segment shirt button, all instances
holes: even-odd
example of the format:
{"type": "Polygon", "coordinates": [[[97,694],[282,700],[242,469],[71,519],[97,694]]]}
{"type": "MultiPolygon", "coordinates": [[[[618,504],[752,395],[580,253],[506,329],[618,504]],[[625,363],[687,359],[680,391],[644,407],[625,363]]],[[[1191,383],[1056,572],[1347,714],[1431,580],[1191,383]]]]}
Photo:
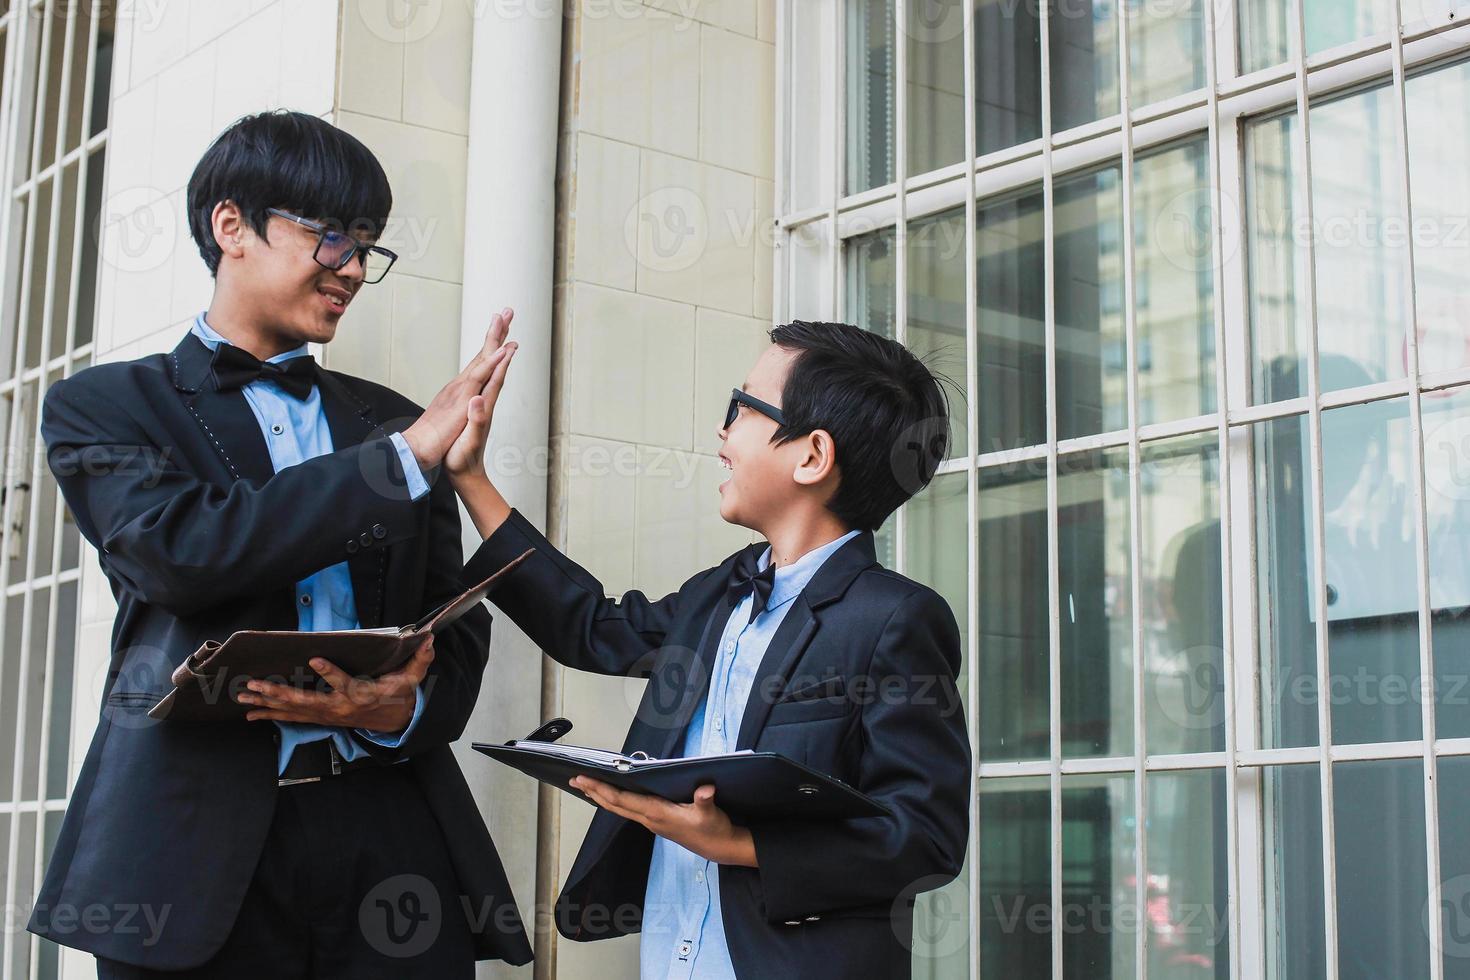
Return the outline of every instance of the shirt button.
{"type": "Polygon", "coordinates": [[[271,425],[271,432],[275,435],[281,435],[285,428],[279,423],[275,423],[271,425]]]}
{"type": "Polygon", "coordinates": [[[695,879],[697,883],[703,883],[705,879],[704,870],[698,870],[695,875],[695,879]]]}
{"type": "Polygon", "coordinates": [[[723,730],[723,719],[717,718],[714,723],[715,730],[718,732],[723,730]]]}
{"type": "Polygon", "coordinates": [[[735,642],[733,641],[727,641],[725,649],[727,653],[733,652],[735,646],[735,642]]]}
{"type": "Polygon", "coordinates": [[[312,603],[312,596],[309,594],[304,594],[300,596],[300,603],[304,606],[310,606],[312,603]]]}
{"type": "Polygon", "coordinates": [[[688,956],[693,948],[689,942],[681,942],[678,947],[679,956],[688,956]]]}

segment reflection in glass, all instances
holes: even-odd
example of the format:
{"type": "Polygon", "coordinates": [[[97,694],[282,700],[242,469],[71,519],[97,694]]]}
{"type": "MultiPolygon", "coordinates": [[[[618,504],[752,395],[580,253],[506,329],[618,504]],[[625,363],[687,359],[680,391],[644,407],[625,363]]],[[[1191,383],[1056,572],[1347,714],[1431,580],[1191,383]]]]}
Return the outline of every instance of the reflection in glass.
{"type": "Polygon", "coordinates": [[[1307,569],[1310,555],[1308,422],[1305,416],[1293,416],[1260,423],[1253,427],[1256,560],[1257,564],[1257,639],[1260,658],[1260,741],[1266,749],[1318,744],[1316,646],[1307,569]]]}
{"type": "Polygon", "coordinates": [[[1046,481],[1042,466],[1029,473],[1024,465],[1013,468],[980,471],[979,497],[978,582],[980,675],[986,680],[978,692],[979,762],[1045,758],[1049,751],[1048,708],[1049,625],[1047,600],[1046,481]]]}
{"type": "Polygon", "coordinates": [[[1046,442],[1044,218],[1042,194],[1039,189],[1024,196],[991,204],[977,210],[976,250],[978,303],[977,328],[979,355],[979,451],[983,453],[1046,442]]]}
{"type": "Polygon", "coordinates": [[[1391,86],[1381,87],[1315,105],[1311,117],[1312,173],[1312,229],[1304,227],[1305,210],[1299,198],[1300,169],[1291,115],[1252,124],[1247,130],[1248,216],[1251,280],[1254,402],[1306,394],[1305,358],[1309,349],[1305,253],[1309,241],[1314,245],[1321,383],[1323,392],[1405,377],[1406,369],[1407,228],[1401,208],[1402,186],[1394,149],[1397,140],[1391,86]]]}
{"type": "Polygon", "coordinates": [[[975,126],[978,154],[983,155],[1036,139],[1042,136],[1039,4],[1008,2],[1004,0],[975,0],[974,20],[975,46],[975,126]]]}
{"type": "Polygon", "coordinates": [[[1204,0],[1174,0],[1168,3],[1128,0],[1128,40],[1130,75],[1130,100],[1134,109],[1204,87],[1205,82],[1205,37],[1204,0]]]}
{"type": "MultiPolygon", "coordinates": [[[[960,630],[962,655],[968,649],[968,553],[966,529],[967,525],[967,475],[963,473],[939,475],[907,504],[906,574],[934,589],[949,603],[960,630]]],[[[965,696],[968,686],[968,666],[962,663],[958,682],[961,694],[965,696]]]]}
{"type": "MultiPolygon", "coordinates": [[[[1339,975],[1343,980],[1428,976],[1430,950],[1424,919],[1428,902],[1423,771],[1421,759],[1334,763],[1333,773],[1339,975]]],[[[1445,824],[1459,817],[1449,813],[1445,824]]]]}
{"type": "Polygon", "coordinates": [[[846,265],[846,317],[849,322],[885,337],[894,338],[896,329],[896,272],[893,229],[889,228],[849,239],[844,250],[846,265]]]}
{"type": "Polygon", "coordinates": [[[1229,976],[1228,873],[1225,775],[1221,769],[1151,772],[1147,777],[1146,855],[1148,867],[1148,932],[1146,936],[1147,977],[1185,980],[1208,977],[1220,980],[1229,976]]]}
{"type": "Polygon", "coordinates": [[[1467,341],[1467,326],[1470,322],[1470,229],[1466,228],[1466,215],[1470,215],[1470,183],[1463,178],[1470,170],[1470,120],[1464,112],[1445,112],[1447,106],[1464,106],[1470,99],[1470,61],[1410,77],[1405,87],[1408,128],[1411,201],[1414,235],[1414,281],[1421,368],[1424,372],[1470,367],[1470,345],[1467,341]]]}
{"type": "Polygon", "coordinates": [[[1215,348],[1212,263],[1213,247],[1210,218],[1207,142],[1201,138],[1169,150],[1140,158],[1135,164],[1133,198],[1135,290],[1139,425],[1214,412],[1216,404],[1214,378],[1215,348]]]}
{"type": "Polygon", "coordinates": [[[788,178],[788,212],[830,205],[834,191],[832,184],[835,167],[832,157],[835,143],[832,87],[835,83],[833,64],[836,58],[834,16],[837,8],[831,3],[804,3],[790,6],[792,49],[803,53],[788,62],[792,77],[784,95],[789,101],[790,121],[788,130],[796,144],[787,156],[788,178]]]}
{"type": "Polygon", "coordinates": [[[1136,824],[1134,817],[1134,777],[1126,774],[1062,776],[1062,937],[1063,977],[1084,980],[1128,980],[1136,975],[1136,930],[1143,917],[1138,914],[1135,888],[1136,824]]]}
{"type": "Polygon", "coordinates": [[[924,173],[964,160],[964,3],[969,0],[922,0],[905,6],[907,57],[907,148],[906,171],[909,175],[924,173]]]}
{"type": "Polygon", "coordinates": [[[1149,754],[1180,753],[1224,750],[1225,689],[1217,444],[1213,433],[1145,443],[1142,449],[1140,476],[1141,583],[1146,749],[1149,754]]]}
{"type": "Polygon", "coordinates": [[[1266,977],[1270,980],[1320,980],[1326,979],[1322,855],[1321,781],[1317,764],[1263,767],[1262,836],[1265,859],[1264,920],[1266,977]]]}
{"type": "Polygon", "coordinates": [[[893,181],[893,146],[896,129],[894,107],[895,43],[895,19],[894,0],[846,0],[846,13],[846,169],[845,190],[849,195],[893,181]]]}
{"type": "Polygon", "coordinates": [[[949,402],[950,437],[948,456],[965,456],[968,444],[965,385],[966,304],[965,219],[963,208],[911,222],[906,236],[908,289],[906,346],[933,371],[954,384],[942,382],[949,402]]]}
{"type": "MultiPolygon", "coordinates": [[[[1306,32],[1306,54],[1310,55],[1363,38],[1387,32],[1391,24],[1393,0],[1302,0],[1306,32]]],[[[1294,57],[1296,32],[1293,0],[1240,0],[1238,11],[1242,72],[1246,73],[1282,63],[1294,57]]],[[[1410,8],[1422,4],[1445,4],[1454,0],[1404,0],[1405,24],[1415,20],[1410,8]]]]}
{"type": "MultiPolygon", "coordinates": [[[[1326,410],[1322,415],[1323,479],[1329,664],[1333,742],[1356,743],[1420,738],[1422,729],[1419,690],[1418,602],[1411,466],[1411,436],[1406,398],[1326,410]]],[[[1316,576],[1308,569],[1313,589],[1316,576]]]]}
{"type": "Polygon", "coordinates": [[[1053,251],[1055,270],[1057,424],[1059,440],[1127,427],[1127,354],[1123,307],[1122,200],[1120,167],[1058,180],[1054,187],[1053,251]]]}
{"type": "Polygon", "coordinates": [[[912,980],[969,980],[971,958],[969,936],[969,886],[971,875],[971,861],[968,853],[958,877],[941,888],[920,894],[915,900],[913,922],[912,980]]]}
{"type": "Polygon", "coordinates": [[[1054,4],[1049,24],[1050,85],[1053,132],[1058,132],[1118,113],[1120,109],[1119,88],[1118,21],[1116,0],[1077,0],[1073,2],[1054,4]]]}
{"type": "MultiPolygon", "coordinates": [[[[39,749],[45,734],[43,727],[43,713],[46,679],[47,618],[49,614],[52,592],[51,588],[40,588],[35,591],[32,599],[29,662],[27,674],[22,677],[23,695],[26,703],[24,729],[20,736],[22,748],[20,799],[37,799],[40,792],[39,749]]],[[[7,653],[19,654],[18,647],[7,648],[7,653]]],[[[75,618],[66,628],[74,628],[75,618]]]]}
{"type": "Polygon", "coordinates": [[[1435,676],[1437,737],[1443,738],[1470,738],[1470,389],[1460,388],[1422,394],[1423,452],[1429,556],[1429,595],[1435,676]]]}
{"type": "Polygon", "coordinates": [[[1062,751],[1065,756],[1115,756],[1132,754],[1133,693],[1128,468],[1126,448],[1061,456],[1058,460],[1058,504],[1062,751]]]}
{"type": "Polygon", "coordinates": [[[67,796],[73,679],[77,630],[77,583],[73,581],[61,584],[57,591],[56,635],[53,640],[54,660],[51,681],[52,687],[48,737],[48,757],[44,791],[45,798],[55,799],[67,796]]]}
{"type": "Polygon", "coordinates": [[[1051,825],[1048,782],[1045,776],[981,780],[976,818],[983,829],[980,835],[979,946],[981,976],[1000,977],[1048,977],[1051,957],[1050,908],[1051,825]]]}

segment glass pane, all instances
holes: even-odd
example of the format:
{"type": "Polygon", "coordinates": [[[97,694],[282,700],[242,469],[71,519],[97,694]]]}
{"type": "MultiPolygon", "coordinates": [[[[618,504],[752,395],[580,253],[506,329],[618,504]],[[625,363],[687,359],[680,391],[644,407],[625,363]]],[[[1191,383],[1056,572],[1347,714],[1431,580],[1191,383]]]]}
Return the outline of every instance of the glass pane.
{"type": "Polygon", "coordinates": [[[1470,756],[1440,757],[1438,764],[1438,803],[1440,815],[1440,863],[1438,889],[1431,897],[1428,913],[1441,915],[1443,935],[1443,963],[1445,980],[1465,980],[1470,977],[1470,824],[1458,817],[1470,810],[1470,756]]]}
{"type": "Polygon", "coordinates": [[[54,646],[55,650],[51,684],[51,701],[48,738],[48,760],[44,798],[53,799],[66,797],[69,780],[69,750],[71,733],[73,680],[77,631],[77,582],[66,582],[59,587],[54,646]]]}
{"type": "Polygon", "coordinates": [[[1239,38],[1240,72],[1244,74],[1282,63],[1290,57],[1294,29],[1289,14],[1290,4],[1285,0],[1237,0],[1237,11],[1239,38]]]}
{"type": "Polygon", "coordinates": [[[89,343],[93,337],[98,268],[99,225],[102,202],[103,179],[105,174],[105,146],[95,151],[90,160],[88,168],[84,218],[74,344],[80,346],[89,343]]]}
{"type": "Polygon", "coordinates": [[[912,974],[913,980],[967,980],[970,973],[969,910],[970,857],[967,853],[960,875],[939,889],[923,893],[917,897],[914,908],[912,974]]]}
{"type": "Polygon", "coordinates": [[[15,799],[13,791],[17,740],[17,727],[20,699],[23,689],[20,679],[22,596],[12,596],[5,599],[4,646],[0,653],[0,802],[10,802],[15,799]]]}
{"type": "Polygon", "coordinates": [[[101,132],[107,125],[110,103],[110,82],[114,49],[115,23],[118,3],[102,3],[96,51],[96,66],[94,71],[91,116],[89,123],[89,135],[95,135],[101,132]]]}
{"type": "Polygon", "coordinates": [[[1417,618],[1418,604],[1409,418],[1406,398],[1329,410],[1322,414],[1323,478],[1328,632],[1333,741],[1339,743],[1418,739],[1421,735],[1420,683],[1417,618]]]}
{"type": "Polygon", "coordinates": [[[907,174],[919,174],[964,160],[964,4],[971,0],[919,0],[906,4],[907,84],[907,174]]]}
{"type": "MultiPolygon", "coordinates": [[[[34,566],[33,576],[50,575],[52,568],[52,550],[55,526],[54,521],[58,494],[56,482],[49,470],[43,468],[40,472],[36,487],[37,507],[33,517],[35,545],[34,566]]],[[[37,451],[42,451],[38,444],[37,451]]]]}
{"type": "Polygon", "coordinates": [[[1120,167],[1114,168],[1057,181],[1054,188],[1054,233],[1057,399],[1058,439],[1065,439],[1127,427],[1127,355],[1123,304],[1122,195],[1120,167]]]}
{"type": "Polygon", "coordinates": [[[1042,134],[1039,4],[1018,4],[1004,0],[975,0],[974,20],[975,46],[974,66],[976,99],[975,126],[978,154],[983,155],[1039,138],[1042,134]]]}
{"type": "Polygon", "coordinates": [[[968,442],[965,387],[966,315],[965,210],[960,209],[911,223],[906,242],[908,250],[907,346],[935,372],[951,383],[942,382],[949,402],[950,441],[948,455],[952,457],[966,456],[968,442]]]}
{"type": "MultiPolygon", "coordinates": [[[[824,321],[839,319],[839,315],[834,308],[833,236],[830,221],[822,220],[796,227],[788,238],[791,264],[791,276],[787,299],[789,319],[824,321]]],[[[856,316],[854,304],[849,304],[849,319],[856,316]]]]}
{"type": "MultiPolygon", "coordinates": [[[[18,827],[18,852],[15,866],[15,893],[18,902],[24,909],[32,906],[35,871],[36,831],[39,819],[34,811],[17,815],[14,819],[18,827]]],[[[23,937],[22,941],[10,942],[10,970],[6,976],[29,977],[29,934],[18,929],[9,935],[23,937]]]]}
{"type": "Polygon", "coordinates": [[[62,169],[62,196],[57,223],[57,245],[55,271],[52,293],[52,312],[47,359],[59,357],[65,349],[72,279],[72,261],[77,229],[77,206],[79,162],[73,162],[62,169]]]}
{"type": "Polygon", "coordinates": [[[10,813],[0,813],[0,882],[6,882],[9,865],[9,837],[11,818],[10,813]]]}
{"type": "MultiPolygon", "coordinates": [[[[1309,55],[1372,35],[1386,33],[1390,28],[1393,0],[1303,0],[1306,29],[1306,48],[1309,55]]],[[[1240,41],[1242,72],[1248,72],[1282,63],[1294,58],[1296,33],[1294,8],[1291,0],[1242,0],[1239,10],[1240,41]]],[[[1405,23],[1412,22],[1411,7],[1422,3],[1436,3],[1442,0],[1405,0],[1405,23]]]]}
{"type": "Polygon", "coordinates": [[[35,442],[35,420],[38,409],[36,382],[28,382],[22,388],[20,418],[16,421],[20,451],[13,453],[7,484],[4,490],[9,524],[5,529],[4,541],[7,551],[8,565],[5,576],[8,585],[18,583],[27,577],[28,544],[33,528],[31,517],[31,498],[35,488],[32,482],[32,464],[37,461],[31,452],[35,442]]]}
{"type": "Polygon", "coordinates": [[[984,453],[1046,442],[1044,221],[1042,193],[1038,190],[1023,197],[992,204],[977,210],[976,250],[978,305],[977,310],[979,451],[984,453]]]}
{"type": "Polygon", "coordinates": [[[1223,626],[1217,444],[1212,433],[1143,444],[1140,470],[1141,518],[1141,593],[1143,625],[1146,750],[1150,755],[1224,750],[1224,699],[1223,626]]]}
{"type": "Polygon", "coordinates": [[[1126,448],[1060,456],[1058,462],[1061,697],[1062,752],[1066,756],[1115,756],[1133,753],[1133,688],[1128,461],[1126,448]]]}
{"type": "Polygon", "coordinates": [[[1136,975],[1136,937],[1139,921],[1135,891],[1136,823],[1134,816],[1134,781],[1133,774],[1062,776],[1062,934],[1063,977],[1081,980],[1128,980],[1136,975]]]}
{"type": "Polygon", "coordinates": [[[1419,759],[1336,763],[1333,770],[1339,973],[1342,980],[1374,980],[1385,977],[1424,977],[1429,975],[1429,945],[1424,920],[1428,898],[1426,857],[1423,767],[1419,759]]]}
{"type": "Polygon", "coordinates": [[[67,15],[74,5],[63,4],[50,10],[43,20],[45,26],[41,41],[41,49],[44,53],[45,63],[40,70],[44,73],[45,91],[36,93],[36,115],[33,123],[40,139],[39,168],[46,168],[56,157],[56,142],[61,110],[65,42],[69,34],[67,15]]]}
{"type": "Polygon", "coordinates": [[[1147,975],[1152,980],[1195,980],[1202,977],[1226,978],[1229,974],[1227,826],[1225,776],[1221,769],[1150,773],[1147,778],[1148,933],[1146,937],[1147,975]]]}
{"type": "Polygon", "coordinates": [[[983,829],[980,835],[979,954],[982,977],[1047,977],[1050,972],[1050,895],[1051,829],[1048,781],[1044,776],[1009,779],[988,779],[981,782],[976,818],[983,829]]]}
{"type": "Polygon", "coordinates": [[[1297,226],[1306,209],[1295,174],[1299,171],[1294,115],[1283,115],[1248,124],[1245,129],[1250,337],[1252,369],[1252,404],[1299,397],[1307,392],[1307,361],[1311,343],[1304,294],[1309,269],[1306,249],[1300,247],[1297,226]]]}
{"type": "Polygon", "coordinates": [[[1178,0],[1168,3],[1128,0],[1128,34],[1131,104],[1134,109],[1201,88],[1205,85],[1205,65],[1204,0],[1178,0]]]}
{"type": "Polygon", "coordinates": [[[850,194],[893,182],[894,140],[896,129],[894,107],[895,43],[895,16],[894,0],[846,0],[846,131],[847,153],[845,189],[850,194]]]}
{"type": "Polygon", "coordinates": [[[1215,340],[1207,142],[1200,140],[1137,160],[1134,173],[1133,214],[1135,237],[1135,290],[1139,425],[1210,413],[1216,409],[1214,378],[1215,340]]]}
{"type": "Polygon", "coordinates": [[[67,5],[71,10],[72,44],[72,60],[71,78],[66,118],[66,131],[64,135],[64,151],[70,151],[80,143],[86,79],[88,48],[92,19],[92,3],[86,2],[67,5]]]}
{"type": "Polygon", "coordinates": [[[1254,471],[1254,501],[1258,599],[1257,604],[1257,640],[1260,653],[1260,740],[1264,748],[1307,746],[1318,744],[1316,650],[1308,572],[1311,539],[1308,472],[1308,424],[1305,416],[1294,416],[1253,425],[1254,471]]]}
{"type": "Polygon", "coordinates": [[[1265,861],[1264,920],[1266,977],[1271,980],[1326,980],[1322,855],[1321,785],[1318,765],[1266,766],[1261,770],[1263,795],[1262,834],[1265,861]]]}
{"type": "Polygon", "coordinates": [[[845,248],[846,267],[847,319],[854,324],[885,337],[894,338],[896,331],[896,273],[894,231],[890,228],[849,239],[845,248]]]}
{"type": "Polygon", "coordinates": [[[32,602],[29,640],[30,660],[22,682],[27,705],[22,740],[22,768],[21,799],[37,799],[40,792],[39,767],[40,748],[44,734],[43,717],[46,677],[47,619],[50,609],[51,591],[48,587],[35,591],[32,602]]]}
{"type": "Polygon", "coordinates": [[[1470,633],[1470,390],[1462,389],[1425,393],[1422,397],[1423,447],[1429,556],[1429,589],[1436,689],[1436,734],[1441,738],[1470,738],[1470,633]]]}
{"type": "Polygon", "coordinates": [[[1078,0],[1055,8],[1066,11],[1067,16],[1053,16],[1049,23],[1050,87],[1053,132],[1060,132],[1119,112],[1118,18],[1116,0],[1078,0]]]}
{"type": "Polygon", "coordinates": [[[1470,230],[1466,226],[1466,215],[1470,215],[1470,185],[1462,177],[1470,171],[1470,122],[1463,113],[1445,111],[1445,106],[1464,105],[1470,98],[1470,61],[1409,78],[1406,83],[1415,293],[1422,372],[1470,367],[1470,347],[1464,326],[1470,319],[1470,230]]]}
{"type": "Polygon", "coordinates": [[[48,248],[47,242],[50,233],[53,190],[52,180],[48,179],[38,186],[34,196],[35,238],[31,245],[32,263],[31,278],[27,296],[24,363],[27,368],[37,366],[42,358],[42,331],[45,320],[45,301],[47,292],[48,248]]]}
{"type": "Polygon", "coordinates": [[[790,99],[790,134],[794,151],[788,154],[789,180],[788,211],[830,206],[834,193],[834,96],[836,48],[835,5],[830,3],[801,3],[790,6],[793,57],[789,60],[790,80],[785,97],[790,99]]]}
{"type": "Polygon", "coordinates": [[[980,674],[986,679],[979,692],[979,761],[1046,758],[1049,753],[1049,623],[1047,605],[1046,486],[1043,463],[998,470],[981,470],[979,491],[978,588],[980,674]]]}
{"type": "MultiPolygon", "coordinates": [[[[960,630],[962,652],[968,651],[968,554],[966,529],[967,525],[967,475],[962,472],[938,476],[907,504],[907,546],[905,571],[911,577],[933,588],[948,601],[960,630]]],[[[962,696],[968,701],[968,664],[961,667],[958,683],[962,696]]]]}

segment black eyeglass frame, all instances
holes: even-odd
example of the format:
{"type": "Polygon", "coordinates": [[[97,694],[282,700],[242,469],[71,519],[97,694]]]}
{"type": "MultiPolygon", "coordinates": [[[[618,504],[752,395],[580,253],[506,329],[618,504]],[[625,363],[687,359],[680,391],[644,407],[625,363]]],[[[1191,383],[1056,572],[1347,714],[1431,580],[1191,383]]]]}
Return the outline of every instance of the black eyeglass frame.
{"type": "Polygon", "coordinates": [[[382,281],[398,258],[396,253],[382,246],[361,244],[344,233],[318,222],[269,206],[266,213],[291,221],[318,234],[317,244],[313,252],[313,258],[322,267],[335,271],[342,269],[361,253],[364,284],[375,284],[382,281]],[[337,235],[350,242],[352,247],[343,253],[341,260],[334,265],[323,260],[319,254],[328,234],[337,235]],[[387,258],[387,264],[380,275],[375,278],[369,278],[367,263],[367,253],[375,253],[387,258]]]}
{"type": "Polygon", "coordinates": [[[743,404],[763,414],[784,426],[786,422],[783,412],[778,408],[735,387],[732,392],[728,407],[723,428],[728,429],[734,422],[738,414],[739,406],[743,404]]]}

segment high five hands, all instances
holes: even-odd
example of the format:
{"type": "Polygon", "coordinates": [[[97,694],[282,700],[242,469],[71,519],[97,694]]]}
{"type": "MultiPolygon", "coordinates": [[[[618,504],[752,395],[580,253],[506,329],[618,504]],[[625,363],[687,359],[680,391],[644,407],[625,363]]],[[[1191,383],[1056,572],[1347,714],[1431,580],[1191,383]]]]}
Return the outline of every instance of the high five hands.
{"type": "Polygon", "coordinates": [[[479,466],[483,473],[484,438],[488,433],[489,418],[518,345],[506,340],[514,313],[508,306],[493,317],[482,347],[458,375],[438,392],[418,419],[402,435],[422,468],[427,469],[443,464],[451,477],[466,475],[472,467],[479,466]],[[478,438],[460,439],[471,417],[470,405],[478,400],[483,410],[483,431],[478,438]]]}

